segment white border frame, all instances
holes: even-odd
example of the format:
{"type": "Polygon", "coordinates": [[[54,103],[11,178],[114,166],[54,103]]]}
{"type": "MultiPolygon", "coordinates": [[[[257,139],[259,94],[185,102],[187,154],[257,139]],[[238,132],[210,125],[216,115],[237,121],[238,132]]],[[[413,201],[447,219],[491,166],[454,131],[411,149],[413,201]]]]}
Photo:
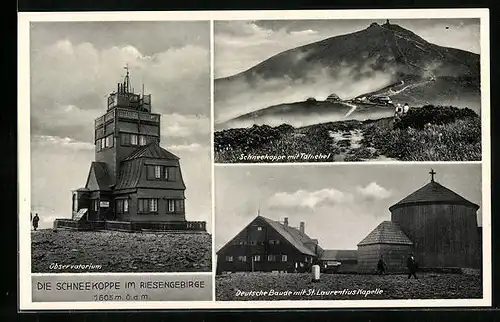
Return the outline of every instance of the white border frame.
{"type": "MultiPolygon", "coordinates": [[[[491,204],[490,97],[489,16],[489,9],[380,9],[376,10],[333,10],[256,11],[152,12],[112,12],[18,13],[18,20],[18,121],[18,214],[29,214],[31,204],[30,123],[30,98],[30,75],[29,22],[55,21],[183,21],[194,21],[201,20],[210,21],[211,41],[211,95],[212,125],[213,129],[213,20],[274,20],[293,19],[297,20],[322,19],[414,19],[437,18],[480,18],[481,61],[481,107],[482,129],[482,161],[473,163],[482,163],[483,263],[483,299],[385,300],[328,300],[292,301],[215,301],[215,269],[216,259],[214,242],[212,258],[214,279],[213,301],[129,302],[32,302],[30,221],[26,215],[19,216],[18,230],[19,276],[19,297],[18,302],[20,310],[58,310],[143,309],[235,309],[322,308],[388,308],[411,307],[480,307],[491,306],[491,204]]],[[[169,273],[88,273],[84,274],[69,274],[94,276],[106,274],[115,276],[134,275],[168,275],[169,273]]],[[[212,241],[215,235],[215,204],[212,203],[212,241]]],[[[214,155],[212,146],[212,200],[214,200],[214,155]]],[[[365,164],[395,164],[395,162],[366,162],[365,164]]],[[[460,162],[417,162],[421,164],[450,163],[462,163],[460,162]]],[[[32,274],[36,275],[52,275],[50,274],[32,274]]],[[[213,130],[211,140],[213,144],[213,130]]],[[[230,166],[218,164],[217,166],[230,166]]]]}

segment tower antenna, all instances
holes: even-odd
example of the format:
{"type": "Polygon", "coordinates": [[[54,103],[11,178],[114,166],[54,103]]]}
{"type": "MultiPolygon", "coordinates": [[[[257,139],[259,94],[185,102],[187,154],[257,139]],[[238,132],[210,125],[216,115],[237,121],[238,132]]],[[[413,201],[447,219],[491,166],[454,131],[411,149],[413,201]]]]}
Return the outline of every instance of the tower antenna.
{"type": "Polygon", "coordinates": [[[129,71],[128,62],[124,68],[126,70],[125,83],[124,81],[125,92],[128,93],[129,91],[130,82],[129,77],[129,71]]]}

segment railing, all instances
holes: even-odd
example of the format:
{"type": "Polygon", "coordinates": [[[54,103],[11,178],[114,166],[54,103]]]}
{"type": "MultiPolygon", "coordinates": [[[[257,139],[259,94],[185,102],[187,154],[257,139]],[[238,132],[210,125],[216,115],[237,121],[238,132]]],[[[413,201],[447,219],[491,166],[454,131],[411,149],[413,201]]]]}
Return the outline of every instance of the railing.
{"type": "Polygon", "coordinates": [[[159,114],[154,114],[146,113],[135,111],[123,110],[120,109],[116,112],[118,112],[118,117],[132,119],[136,120],[137,119],[148,121],[159,122],[160,117],[159,114]]]}
{"type": "Polygon", "coordinates": [[[106,229],[112,230],[131,231],[140,231],[144,230],[159,231],[206,231],[206,222],[181,221],[163,222],[132,222],[110,221],[106,221],[106,229]]]}
{"type": "Polygon", "coordinates": [[[106,114],[100,117],[95,120],[95,127],[97,127],[111,120],[113,120],[114,116],[113,115],[114,111],[111,111],[106,114]]]}
{"type": "Polygon", "coordinates": [[[60,219],[56,219],[54,222],[54,229],[61,228],[66,228],[78,230],[89,230],[104,229],[105,227],[105,222],[103,221],[94,221],[90,222],[82,220],[76,221],[77,220],[67,219],[62,218],[60,219]]]}

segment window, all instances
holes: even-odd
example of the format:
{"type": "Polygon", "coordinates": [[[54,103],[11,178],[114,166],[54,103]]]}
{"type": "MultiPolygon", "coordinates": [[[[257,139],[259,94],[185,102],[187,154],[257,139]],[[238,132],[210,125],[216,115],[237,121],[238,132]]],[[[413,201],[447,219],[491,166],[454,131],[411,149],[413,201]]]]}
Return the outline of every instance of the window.
{"type": "Polygon", "coordinates": [[[272,245],[276,245],[280,243],[280,241],[278,240],[269,240],[269,244],[272,245]]]}
{"type": "Polygon", "coordinates": [[[156,213],[158,210],[158,199],[150,198],[146,199],[139,199],[138,202],[138,212],[141,213],[145,213],[149,212],[156,213]]]}
{"type": "Polygon", "coordinates": [[[116,209],[117,213],[128,213],[129,209],[128,208],[128,204],[129,200],[127,199],[120,199],[116,200],[116,209]]]}
{"type": "Polygon", "coordinates": [[[261,261],[261,259],[260,255],[254,255],[254,261],[257,262],[261,261]]]}
{"type": "Polygon", "coordinates": [[[270,262],[276,261],[276,255],[268,255],[268,259],[266,259],[270,262]]]}
{"type": "Polygon", "coordinates": [[[142,146],[143,146],[147,144],[146,139],[147,138],[143,135],[140,135],[139,138],[139,145],[142,146]]]}
{"type": "Polygon", "coordinates": [[[233,256],[226,256],[226,261],[228,262],[232,262],[233,260],[233,256]]]}
{"type": "Polygon", "coordinates": [[[126,133],[122,133],[121,136],[121,141],[122,145],[129,145],[131,144],[130,139],[130,134],[126,133]]]}
{"type": "Polygon", "coordinates": [[[238,260],[242,262],[246,262],[246,256],[238,256],[238,260]]]}
{"type": "Polygon", "coordinates": [[[138,138],[136,134],[132,134],[131,133],[130,138],[131,145],[137,145],[138,143],[138,138]]]}
{"type": "Polygon", "coordinates": [[[105,143],[106,147],[113,147],[114,145],[114,139],[112,135],[110,135],[105,138],[105,143]]]}
{"type": "Polygon", "coordinates": [[[172,213],[175,212],[175,201],[173,200],[167,200],[167,212],[168,212],[172,213]]]}
{"type": "Polygon", "coordinates": [[[249,245],[256,245],[256,241],[251,241],[250,240],[249,245]]]}
{"type": "Polygon", "coordinates": [[[177,199],[179,200],[175,200],[175,211],[178,212],[183,213],[184,211],[184,200],[183,200],[177,199]]]}
{"type": "Polygon", "coordinates": [[[153,165],[149,164],[151,165],[146,165],[147,169],[147,178],[150,180],[160,180],[175,181],[177,169],[175,167],[159,165],[153,165]]]}
{"type": "Polygon", "coordinates": [[[235,243],[238,245],[246,245],[247,244],[246,241],[239,241],[235,243]]]}
{"type": "Polygon", "coordinates": [[[155,176],[153,176],[157,179],[161,178],[162,166],[156,165],[155,167],[154,165],[155,172],[155,176]]]}
{"type": "Polygon", "coordinates": [[[262,231],[262,227],[258,226],[257,229],[258,231],[262,231]]]}
{"type": "Polygon", "coordinates": [[[281,258],[282,263],[283,262],[287,262],[287,255],[282,255],[281,258]]]}
{"type": "Polygon", "coordinates": [[[93,199],[92,202],[92,206],[94,207],[92,207],[94,211],[98,211],[98,201],[97,199],[93,199]]]}

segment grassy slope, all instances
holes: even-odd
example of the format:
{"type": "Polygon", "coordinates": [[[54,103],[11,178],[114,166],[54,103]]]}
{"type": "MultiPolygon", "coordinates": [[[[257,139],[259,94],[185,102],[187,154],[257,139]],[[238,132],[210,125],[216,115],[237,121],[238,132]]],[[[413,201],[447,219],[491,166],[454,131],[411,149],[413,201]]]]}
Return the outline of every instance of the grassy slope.
{"type": "Polygon", "coordinates": [[[233,274],[216,276],[216,300],[223,300],[315,300],[370,299],[449,299],[482,298],[481,280],[480,276],[457,274],[418,273],[419,280],[408,280],[406,275],[360,275],[338,274],[322,274],[320,282],[311,282],[311,274],[283,274],[261,273],[233,273],[233,274]],[[349,296],[334,295],[326,296],[280,296],[236,297],[237,290],[246,291],[272,290],[284,291],[288,290],[295,291],[314,289],[318,290],[331,291],[347,289],[354,290],[360,289],[373,290],[378,288],[383,290],[383,294],[364,297],[363,295],[349,296]]]}
{"type": "Polygon", "coordinates": [[[84,272],[80,270],[67,269],[63,270],[52,270],[48,268],[52,263],[73,265],[84,264],[102,265],[102,268],[91,272],[174,272],[211,271],[211,235],[207,234],[171,233],[133,233],[106,231],[91,232],[60,230],[55,232],[50,229],[32,232],[32,272],[36,273],[75,272],[84,272]]]}
{"type": "MultiPolygon", "coordinates": [[[[327,159],[317,160],[322,162],[333,161],[359,161],[376,159],[381,155],[386,157],[404,161],[476,161],[481,159],[481,128],[480,117],[469,109],[461,110],[451,107],[441,107],[427,106],[420,109],[412,110],[408,116],[397,122],[392,118],[386,118],[373,121],[348,121],[325,123],[300,128],[284,125],[278,127],[262,126],[254,126],[250,128],[225,130],[215,133],[215,162],[250,162],[239,159],[241,154],[262,155],[293,155],[298,153],[325,154],[331,153],[331,157],[327,159]],[[361,132],[363,136],[359,146],[354,148],[350,146],[349,140],[333,140],[328,133],[335,132],[346,134],[354,129],[361,132]]],[[[292,161],[284,159],[287,163],[292,161]]]]}

